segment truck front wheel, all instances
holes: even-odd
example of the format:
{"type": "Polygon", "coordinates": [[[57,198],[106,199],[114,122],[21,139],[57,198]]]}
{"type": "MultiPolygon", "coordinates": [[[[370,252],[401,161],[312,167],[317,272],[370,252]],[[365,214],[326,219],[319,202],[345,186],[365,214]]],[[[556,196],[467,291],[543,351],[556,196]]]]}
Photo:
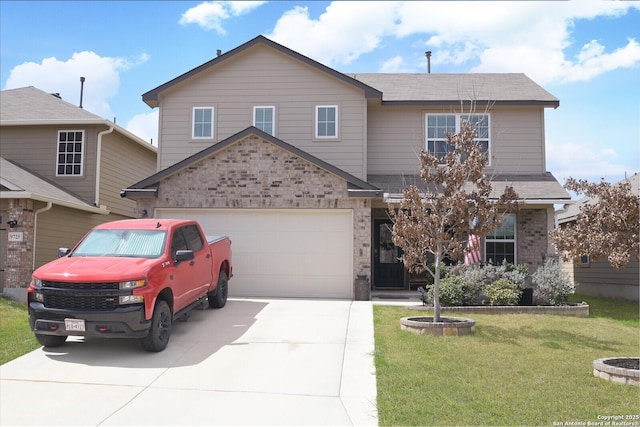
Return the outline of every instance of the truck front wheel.
{"type": "Polygon", "coordinates": [[[67,336],[58,336],[52,335],[34,334],[38,342],[45,347],[60,347],[66,342],[67,336]]]}
{"type": "Polygon", "coordinates": [[[228,280],[226,272],[220,271],[216,291],[212,293],[208,294],[208,302],[210,308],[221,308],[225,306],[227,300],[228,292],[228,280]]]}
{"type": "Polygon", "coordinates": [[[168,343],[170,337],[172,324],[172,316],[170,308],[166,301],[161,300],[156,303],[151,323],[151,327],[147,336],[141,339],[141,345],[144,350],[151,352],[159,352],[165,349],[168,343]]]}

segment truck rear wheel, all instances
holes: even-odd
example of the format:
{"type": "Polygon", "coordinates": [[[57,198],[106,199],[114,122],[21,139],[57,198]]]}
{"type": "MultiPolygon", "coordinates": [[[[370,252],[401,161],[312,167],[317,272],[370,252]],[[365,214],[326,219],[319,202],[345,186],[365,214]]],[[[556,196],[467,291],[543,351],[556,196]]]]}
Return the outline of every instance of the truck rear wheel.
{"type": "Polygon", "coordinates": [[[228,294],[228,280],[226,272],[221,271],[219,275],[216,291],[208,294],[208,302],[210,308],[221,308],[225,306],[227,300],[228,294]]]}
{"type": "Polygon", "coordinates": [[[67,336],[58,336],[52,335],[34,334],[38,342],[45,347],[59,347],[63,345],[67,340],[67,336]]]}
{"type": "Polygon", "coordinates": [[[141,345],[144,350],[151,352],[159,352],[165,349],[168,343],[170,337],[172,324],[172,316],[171,311],[167,302],[163,300],[159,300],[156,304],[151,323],[151,327],[147,336],[141,339],[141,345]]]}

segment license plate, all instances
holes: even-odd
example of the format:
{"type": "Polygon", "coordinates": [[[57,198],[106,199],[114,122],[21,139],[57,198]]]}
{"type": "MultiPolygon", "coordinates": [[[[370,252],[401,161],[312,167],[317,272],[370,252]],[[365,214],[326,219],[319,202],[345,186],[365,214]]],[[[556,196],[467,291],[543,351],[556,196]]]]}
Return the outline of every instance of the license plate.
{"type": "Polygon", "coordinates": [[[69,318],[65,319],[65,330],[71,332],[85,332],[85,323],[84,319],[67,319],[69,318]]]}

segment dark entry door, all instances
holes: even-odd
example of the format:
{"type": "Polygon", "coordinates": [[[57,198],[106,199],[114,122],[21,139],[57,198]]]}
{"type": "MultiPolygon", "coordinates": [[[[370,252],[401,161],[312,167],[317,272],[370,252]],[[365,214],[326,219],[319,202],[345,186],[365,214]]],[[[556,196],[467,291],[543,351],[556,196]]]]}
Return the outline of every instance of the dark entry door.
{"type": "Polygon", "coordinates": [[[404,288],[404,266],[400,259],[401,253],[401,249],[393,244],[392,237],[392,231],[393,223],[389,220],[374,220],[374,269],[373,286],[379,288],[404,288]]]}

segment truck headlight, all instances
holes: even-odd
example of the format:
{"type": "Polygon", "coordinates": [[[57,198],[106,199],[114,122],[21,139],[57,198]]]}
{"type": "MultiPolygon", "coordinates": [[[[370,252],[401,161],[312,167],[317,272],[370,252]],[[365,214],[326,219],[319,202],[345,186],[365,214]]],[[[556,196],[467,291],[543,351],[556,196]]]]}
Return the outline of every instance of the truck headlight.
{"type": "Polygon", "coordinates": [[[144,287],[146,284],[146,279],[142,279],[140,280],[121,282],[119,284],[119,289],[122,290],[132,290],[138,288],[144,287]]]}
{"type": "Polygon", "coordinates": [[[123,305],[126,304],[133,304],[140,303],[144,302],[144,296],[140,295],[121,295],[123,296],[119,296],[119,304],[123,305]]]}
{"type": "Polygon", "coordinates": [[[38,289],[42,287],[43,283],[43,281],[42,280],[32,276],[31,282],[30,284],[33,288],[38,289]]]}
{"type": "Polygon", "coordinates": [[[37,301],[38,302],[44,302],[44,296],[42,292],[43,281],[42,280],[32,276],[32,278],[30,284],[30,290],[33,300],[37,301]]]}

